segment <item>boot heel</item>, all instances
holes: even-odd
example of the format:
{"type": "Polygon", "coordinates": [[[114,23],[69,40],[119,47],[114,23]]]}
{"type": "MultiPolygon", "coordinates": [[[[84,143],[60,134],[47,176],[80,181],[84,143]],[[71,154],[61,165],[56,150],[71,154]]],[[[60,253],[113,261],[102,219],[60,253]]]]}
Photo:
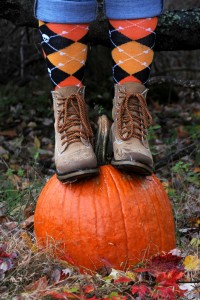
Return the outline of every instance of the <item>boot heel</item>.
{"type": "Polygon", "coordinates": [[[97,159],[99,167],[100,165],[104,165],[108,163],[108,146],[110,135],[111,122],[106,115],[103,115],[99,117],[98,122],[98,129],[96,137],[96,143],[95,152],[97,159]]]}
{"type": "Polygon", "coordinates": [[[112,132],[110,127],[109,140],[108,138],[107,151],[107,159],[109,163],[111,162],[113,155],[113,147],[112,136],[112,132]]]}

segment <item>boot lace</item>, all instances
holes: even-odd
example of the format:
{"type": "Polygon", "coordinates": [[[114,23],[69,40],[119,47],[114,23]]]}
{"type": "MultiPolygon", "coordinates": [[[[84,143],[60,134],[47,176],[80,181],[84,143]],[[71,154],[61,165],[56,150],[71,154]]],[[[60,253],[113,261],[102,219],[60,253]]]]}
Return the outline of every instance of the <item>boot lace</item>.
{"type": "Polygon", "coordinates": [[[79,142],[83,139],[92,143],[93,133],[87,117],[86,106],[84,101],[82,97],[78,94],[73,94],[66,98],[59,97],[57,103],[58,108],[57,113],[58,111],[58,117],[56,127],[57,125],[57,131],[61,134],[62,146],[67,143],[71,144],[75,142],[79,142]]]}
{"type": "Polygon", "coordinates": [[[138,93],[134,94],[125,92],[121,94],[122,99],[120,104],[117,109],[118,117],[118,133],[121,140],[127,140],[133,137],[140,139],[142,141],[144,140],[147,134],[147,129],[152,123],[152,118],[148,109],[145,97],[141,94],[138,93]]]}

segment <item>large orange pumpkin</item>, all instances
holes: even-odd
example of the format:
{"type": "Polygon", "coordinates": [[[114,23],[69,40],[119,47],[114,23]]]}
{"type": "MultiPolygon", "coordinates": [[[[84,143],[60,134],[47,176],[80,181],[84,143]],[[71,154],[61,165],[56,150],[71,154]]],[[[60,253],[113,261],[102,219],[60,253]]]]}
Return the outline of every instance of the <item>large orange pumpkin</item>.
{"type": "Polygon", "coordinates": [[[175,247],[175,237],[173,216],[170,203],[161,183],[155,175],[148,177],[131,176],[121,172],[109,165],[100,167],[100,175],[92,179],[65,185],[59,182],[55,175],[47,183],[40,194],[35,213],[35,232],[39,245],[46,246],[54,242],[57,246],[57,253],[59,252],[62,258],[79,267],[83,270],[83,268],[95,270],[107,264],[117,269],[125,269],[145,259],[162,251],[169,251],[175,247]]]}

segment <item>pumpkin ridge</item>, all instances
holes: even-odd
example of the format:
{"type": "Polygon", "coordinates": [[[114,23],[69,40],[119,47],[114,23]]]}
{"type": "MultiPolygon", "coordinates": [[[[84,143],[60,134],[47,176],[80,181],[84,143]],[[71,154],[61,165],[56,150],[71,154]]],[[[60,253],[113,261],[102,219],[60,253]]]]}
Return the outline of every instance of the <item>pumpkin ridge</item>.
{"type": "MultiPolygon", "coordinates": [[[[102,167],[104,170],[103,174],[103,178],[105,178],[104,184],[106,185],[106,189],[105,189],[106,191],[109,208],[111,218],[112,222],[112,223],[114,226],[114,235],[116,238],[116,233],[115,220],[113,218],[112,210],[110,204],[110,200],[109,202],[110,198],[108,193],[109,189],[109,186],[106,179],[107,179],[107,172],[110,176],[110,172],[109,167],[107,167],[106,165],[102,167]],[[106,169],[106,173],[105,171],[106,169]]],[[[115,253],[117,257],[118,262],[120,262],[120,261],[117,249],[116,249],[115,253]]],[[[118,247],[116,244],[115,247],[117,246],[118,247]]],[[[111,200],[112,202],[112,199],[111,200]]]]}
{"type": "MultiPolygon", "coordinates": [[[[144,220],[142,218],[142,222],[140,226],[140,227],[144,233],[143,236],[144,238],[145,236],[146,243],[147,245],[148,239],[146,237],[149,236],[145,233],[147,233],[147,230],[146,229],[144,220]]],[[[135,197],[134,200],[137,206],[138,212],[138,214],[140,215],[140,219],[142,215],[141,210],[139,203],[139,201],[137,197],[135,197]]],[[[130,181],[128,181],[130,186],[134,192],[133,196],[134,195],[138,194],[137,193],[135,186],[132,181],[128,180],[130,181]]],[[[134,175],[134,177],[137,183],[137,185],[141,185],[141,179],[137,177],[139,176],[134,175]]],[[[143,249],[145,250],[144,255],[145,257],[145,253],[147,249],[143,249]]]]}
{"type": "MultiPolygon", "coordinates": [[[[153,192],[154,196],[153,198],[152,195],[150,197],[149,193],[145,190],[144,189],[145,196],[148,200],[148,206],[150,202],[152,205],[153,212],[154,216],[154,223],[156,219],[157,227],[158,229],[159,227],[158,233],[157,231],[156,238],[157,236],[159,231],[159,239],[156,240],[161,240],[161,236],[160,223],[157,212],[155,203],[154,202],[154,198],[156,196],[157,203],[159,203],[159,200],[157,196],[157,190],[154,189],[155,192],[154,193],[153,192]]],[[[154,233],[154,232],[151,227],[150,229],[149,227],[149,231],[147,227],[147,236],[148,236],[152,237],[152,233],[154,233]]],[[[154,176],[152,175],[150,180],[151,182],[151,190],[152,188],[152,182],[155,183],[154,176]]],[[[151,243],[157,247],[158,247],[157,242],[156,245],[154,241],[154,244],[152,239],[151,238],[150,243],[151,243]]],[[[146,228],[145,224],[144,222],[144,227],[146,228]]],[[[144,179],[147,180],[149,179],[144,179]]]]}
{"type": "MultiPolygon", "coordinates": [[[[165,207],[163,209],[165,213],[164,215],[169,215],[173,214],[171,207],[171,203],[167,196],[167,194],[164,194],[166,195],[162,197],[163,200],[164,198],[163,204],[165,204],[165,207]]],[[[157,192],[155,193],[159,203],[160,203],[159,199],[161,199],[162,191],[161,190],[161,185],[160,187],[158,183],[159,183],[157,178],[155,176],[154,179],[154,183],[153,188],[155,191],[155,182],[158,187],[156,190],[157,192]]],[[[166,243],[166,237],[164,240],[163,235],[163,234],[160,230],[160,236],[162,237],[161,239],[161,243],[160,248],[166,248],[165,246],[169,244],[169,242],[166,243]]],[[[170,219],[171,222],[166,225],[168,227],[166,231],[170,233],[170,229],[174,230],[174,225],[173,220],[170,219]]],[[[169,219],[163,221],[165,221],[164,225],[168,221],[169,223],[169,219]]],[[[165,228],[163,228],[163,231],[165,231],[165,228]]],[[[159,222],[160,224],[160,220],[158,217],[159,222]]],[[[169,240],[171,240],[170,237],[169,240]]],[[[162,204],[161,206],[163,207],[162,204]]],[[[168,249],[171,250],[173,249],[168,249]]],[[[160,211],[160,208],[159,209],[160,211]]],[[[162,223],[163,225],[163,222],[162,223]]]]}
{"type": "MultiPolygon", "coordinates": [[[[98,226],[97,213],[96,198],[95,196],[93,200],[94,205],[95,219],[95,225],[94,223],[95,227],[95,233],[98,238],[96,240],[97,244],[96,246],[98,250],[99,246],[99,242],[98,231],[98,226]]],[[[96,185],[94,183],[92,192],[93,196],[95,194],[96,196],[96,193],[94,193],[96,189],[96,185]]],[[[89,259],[95,268],[96,270],[96,267],[94,263],[91,258],[90,256],[89,259]]]]}
{"type": "MultiPolygon", "coordinates": [[[[126,241],[125,245],[126,247],[126,258],[128,261],[129,257],[129,248],[128,243],[129,245],[129,240],[127,234],[127,228],[125,220],[126,218],[125,219],[124,208],[121,200],[120,193],[120,192],[118,188],[117,184],[114,179],[112,172],[111,172],[109,168],[108,170],[114,184],[119,197],[119,201],[121,209],[122,210],[120,210],[122,214],[123,220],[124,229],[126,236],[125,235],[126,241]]],[[[116,177],[118,181],[118,176],[117,176],[116,177]]],[[[118,175],[118,172],[117,174],[118,175]]]]}
{"type": "MultiPolygon", "coordinates": [[[[164,208],[163,205],[160,205],[160,197],[157,196],[162,193],[160,193],[160,188],[158,184],[157,179],[156,181],[154,176],[153,178],[153,182],[154,184],[152,185],[154,192],[155,190],[154,194],[156,198],[157,202],[158,204],[159,202],[159,207],[163,208],[162,209],[161,211],[163,211],[164,208]],[[156,190],[155,188],[155,183],[157,186],[156,190]]],[[[158,250],[159,251],[163,248],[164,244],[164,239],[163,241],[161,226],[162,224],[160,223],[160,219],[154,204],[153,199],[152,201],[152,202],[154,206],[157,219],[156,217],[156,219],[158,223],[159,229],[159,233],[161,244],[158,250]]],[[[160,212],[160,209],[159,210],[160,212]]]]}

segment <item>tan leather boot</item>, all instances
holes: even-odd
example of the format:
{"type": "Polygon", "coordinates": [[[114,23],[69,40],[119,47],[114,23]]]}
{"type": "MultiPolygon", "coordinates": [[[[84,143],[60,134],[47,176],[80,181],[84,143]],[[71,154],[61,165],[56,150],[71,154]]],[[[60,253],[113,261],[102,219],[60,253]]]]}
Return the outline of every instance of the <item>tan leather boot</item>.
{"type": "Polygon", "coordinates": [[[146,98],[147,90],[143,84],[130,82],[122,85],[115,84],[115,96],[113,102],[113,109],[112,114],[114,122],[111,129],[111,135],[113,146],[113,150],[114,156],[111,162],[112,165],[124,170],[129,171],[143,175],[149,175],[152,173],[153,161],[147,139],[147,129],[151,123],[152,119],[147,107],[146,98]]]}
{"type": "Polygon", "coordinates": [[[67,86],[69,87],[64,87],[52,92],[54,109],[55,123],[55,157],[56,171],[58,179],[63,182],[67,182],[98,174],[97,161],[92,145],[93,135],[91,127],[88,119],[84,97],[84,87],[79,88],[75,86],[67,86]]]}

